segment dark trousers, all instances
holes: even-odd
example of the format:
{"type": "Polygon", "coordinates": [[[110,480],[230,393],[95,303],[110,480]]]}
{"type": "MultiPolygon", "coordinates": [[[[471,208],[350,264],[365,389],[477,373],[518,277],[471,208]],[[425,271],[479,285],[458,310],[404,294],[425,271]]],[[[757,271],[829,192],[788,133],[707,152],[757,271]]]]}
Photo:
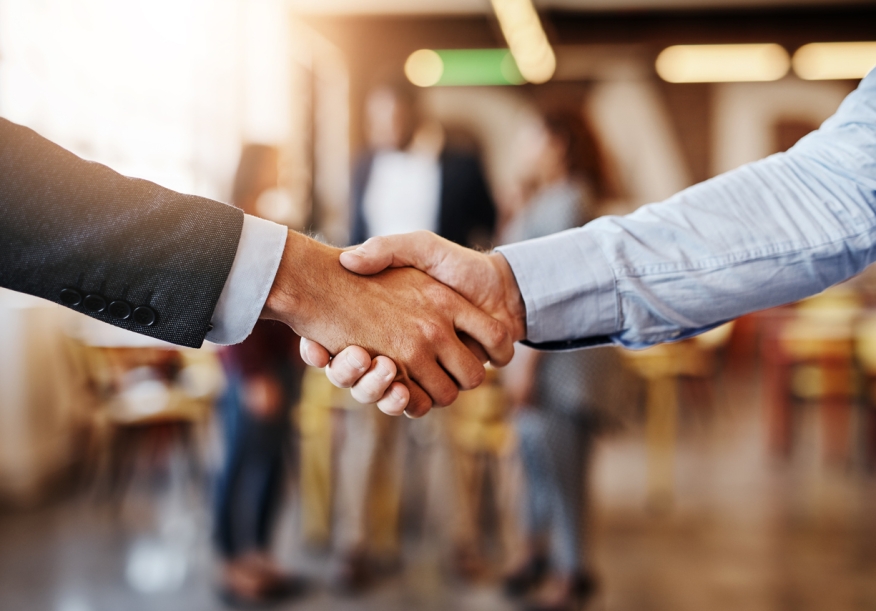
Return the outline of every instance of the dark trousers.
{"type": "Polygon", "coordinates": [[[269,419],[258,418],[250,413],[243,404],[243,382],[239,374],[227,371],[228,387],[218,404],[223,425],[225,444],[225,458],[217,481],[214,508],[214,535],[216,546],[223,557],[231,559],[250,551],[263,551],[268,549],[272,530],[282,496],[283,483],[286,470],[286,457],[291,435],[289,412],[292,402],[290,397],[283,401],[283,407],[276,416],[269,419]]]}

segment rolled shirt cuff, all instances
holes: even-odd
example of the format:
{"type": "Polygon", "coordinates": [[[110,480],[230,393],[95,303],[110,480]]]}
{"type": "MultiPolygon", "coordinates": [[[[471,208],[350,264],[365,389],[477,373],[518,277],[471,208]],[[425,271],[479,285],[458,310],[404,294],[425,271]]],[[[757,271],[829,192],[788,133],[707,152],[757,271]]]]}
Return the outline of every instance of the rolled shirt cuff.
{"type": "Polygon", "coordinates": [[[604,343],[619,329],[619,308],[615,277],[609,264],[598,244],[584,226],[543,237],[497,248],[511,266],[526,306],[527,343],[531,345],[546,344],[555,349],[579,347],[604,343]]]}
{"type": "Polygon", "coordinates": [[[240,343],[250,334],[263,308],[279,267],[288,233],[287,227],[250,215],[245,215],[242,231],[231,270],[219,298],[211,322],[213,327],[206,336],[207,340],[217,344],[227,345],[240,343]]]}

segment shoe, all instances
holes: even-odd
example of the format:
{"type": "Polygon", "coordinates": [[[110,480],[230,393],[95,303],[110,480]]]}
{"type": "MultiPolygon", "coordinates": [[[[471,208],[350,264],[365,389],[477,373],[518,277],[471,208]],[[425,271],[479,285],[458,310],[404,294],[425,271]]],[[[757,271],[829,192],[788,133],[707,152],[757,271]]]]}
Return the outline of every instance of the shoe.
{"type": "Polygon", "coordinates": [[[309,582],[302,578],[289,576],[282,585],[277,582],[273,583],[264,590],[257,593],[237,590],[232,586],[225,584],[221,586],[218,593],[219,597],[228,607],[238,609],[257,609],[267,607],[301,597],[309,590],[309,582]]]}
{"type": "Polygon", "coordinates": [[[548,582],[546,589],[537,599],[532,601],[525,606],[526,611],[571,611],[581,608],[596,592],[598,588],[597,578],[589,572],[579,574],[571,579],[571,583],[562,579],[555,579],[552,583],[548,582]]]}
{"type": "Polygon", "coordinates": [[[235,608],[260,608],[303,596],[309,588],[309,582],[302,577],[285,573],[275,565],[262,566],[250,557],[229,562],[224,568],[222,582],[219,588],[219,596],[226,605],[235,608]]]}
{"type": "Polygon", "coordinates": [[[310,586],[309,581],[303,577],[288,572],[271,557],[264,554],[259,554],[250,560],[252,566],[261,581],[261,589],[271,595],[286,598],[298,597],[306,593],[310,586]]]}
{"type": "Polygon", "coordinates": [[[539,584],[544,577],[547,571],[547,561],[545,557],[541,556],[534,556],[527,561],[523,566],[504,577],[503,582],[503,590],[507,596],[516,598],[524,596],[528,591],[539,584]]]}
{"type": "Polygon", "coordinates": [[[352,552],[342,556],[334,563],[329,579],[330,588],[336,593],[347,596],[354,595],[362,592],[369,585],[369,574],[364,554],[357,552],[352,552]]]}
{"type": "Polygon", "coordinates": [[[311,584],[306,578],[298,575],[286,574],[287,575],[278,576],[271,578],[265,586],[265,594],[274,600],[289,600],[295,598],[300,598],[308,592],[311,584]]]}
{"type": "Polygon", "coordinates": [[[468,548],[457,548],[454,554],[452,564],[453,573],[460,579],[466,582],[472,583],[477,581],[484,577],[486,573],[486,567],[482,559],[478,553],[468,548]]]}
{"type": "Polygon", "coordinates": [[[595,594],[599,588],[599,582],[596,576],[592,572],[586,571],[578,574],[575,579],[574,590],[575,594],[579,596],[589,597],[595,594]]]}

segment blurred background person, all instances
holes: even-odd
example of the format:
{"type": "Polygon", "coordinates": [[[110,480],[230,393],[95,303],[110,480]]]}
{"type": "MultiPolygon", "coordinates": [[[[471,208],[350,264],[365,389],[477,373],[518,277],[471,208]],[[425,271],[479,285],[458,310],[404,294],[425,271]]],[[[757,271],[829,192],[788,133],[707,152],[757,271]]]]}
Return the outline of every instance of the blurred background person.
{"type": "MultiPolygon", "coordinates": [[[[539,352],[521,346],[504,378],[509,401],[517,408],[516,423],[525,478],[525,525],[526,543],[505,577],[505,591],[514,596],[525,594],[547,574],[547,580],[529,608],[546,611],[568,609],[579,596],[591,595],[597,585],[588,558],[585,485],[594,438],[597,410],[606,408],[620,364],[613,346],[560,354],[539,352]]],[[[581,111],[560,109],[545,113],[541,122],[524,130],[519,150],[525,154],[520,167],[530,169],[525,190],[532,195],[506,229],[505,240],[511,242],[537,238],[587,223],[598,214],[599,204],[613,193],[605,161],[593,133],[585,123],[581,111]]]]}
{"type": "MultiPolygon", "coordinates": [[[[298,336],[286,326],[276,322],[259,320],[245,342],[222,349],[221,357],[227,380],[227,389],[218,402],[224,433],[224,458],[217,484],[214,512],[215,542],[222,559],[221,595],[229,601],[256,604],[297,595],[303,592],[304,582],[281,567],[270,552],[271,535],[281,501],[291,438],[290,410],[299,397],[303,366],[298,355],[298,336]]],[[[278,152],[275,147],[250,143],[243,148],[234,183],[232,203],[248,214],[259,215],[258,198],[278,185],[278,152]]]]}
{"type": "Polygon", "coordinates": [[[420,117],[418,113],[416,91],[411,85],[399,81],[376,85],[368,94],[365,100],[367,148],[358,161],[353,178],[351,244],[359,244],[371,237],[408,232],[413,227],[432,231],[456,243],[469,246],[489,243],[496,225],[496,210],[478,156],[446,146],[446,133],[443,126],[435,120],[420,117]]]}
{"type": "MultiPolygon", "coordinates": [[[[466,246],[485,245],[492,237],[496,221],[495,207],[478,156],[447,147],[445,129],[436,121],[422,119],[418,114],[416,94],[411,85],[400,82],[386,82],[374,86],[365,98],[365,112],[367,148],[358,161],[353,175],[351,244],[358,244],[371,237],[426,229],[466,246]]],[[[353,407],[345,411],[345,435],[340,449],[335,511],[335,560],[332,571],[332,584],[341,591],[354,591],[366,585],[368,560],[380,559],[384,565],[396,565],[398,560],[398,519],[402,485],[404,440],[400,430],[403,421],[385,415],[376,409],[353,407]],[[378,541],[369,536],[369,500],[373,494],[379,494],[381,530],[384,534],[378,541]]]]}

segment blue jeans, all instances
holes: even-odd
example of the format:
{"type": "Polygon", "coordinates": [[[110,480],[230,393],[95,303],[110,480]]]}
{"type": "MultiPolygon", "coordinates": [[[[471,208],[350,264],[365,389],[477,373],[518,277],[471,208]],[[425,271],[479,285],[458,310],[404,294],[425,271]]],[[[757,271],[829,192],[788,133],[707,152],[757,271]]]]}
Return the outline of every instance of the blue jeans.
{"type": "Polygon", "coordinates": [[[594,433],[593,421],[587,415],[543,408],[528,408],[521,411],[516,418],[521,459],[526,479],[525,528],[528,538],[545,538],[549,546],[548,556],[552,569],[564,575],[574,575],[586,569],[585,521],[586,503],[586,480],[594,433]]]}
{"type": "Polygon", "coordinates": [[[243,402],[243,379],[237,372],[226,372],[228,383],[227,390],[218,403],[224,431],[225,455],[221,471],[216,484],[214,508],[214,535],[216,546],[224,558],[231,559],[250,551],[263,551],[268,549],[271,532],[282,496],[282,489],[286,468],[286,453],[291,437],[289,414],[293,398],[292,393],[287,392],[279,413],[270,419],[258,418],[248,411],[243,402]]]}

